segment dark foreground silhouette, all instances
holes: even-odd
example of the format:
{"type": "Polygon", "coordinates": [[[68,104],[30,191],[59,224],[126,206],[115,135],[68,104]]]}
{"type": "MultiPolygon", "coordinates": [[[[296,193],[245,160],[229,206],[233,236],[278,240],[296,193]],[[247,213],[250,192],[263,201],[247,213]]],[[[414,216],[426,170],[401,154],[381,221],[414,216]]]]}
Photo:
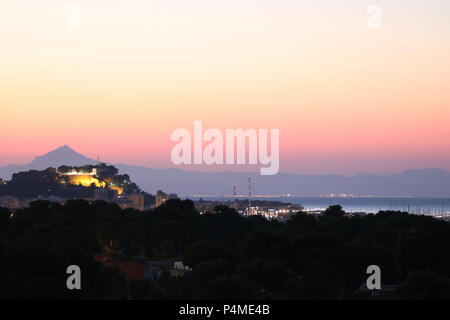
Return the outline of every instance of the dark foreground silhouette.
{"type": "Polygon", "coordinates": [[[32,203],[29,208],[18,210],[13,214],[6,209],[0,207],[0,299],[271,299],[450,299],[450,224],[430,217],[411,215],[399,212],[381,212],[375,215],[348,217],[339,206],[330,207],[321,217],[301,213],[293,216],[285,223],[267,220],[259,216],[243,217],[227,206],[217,206],[215,212],[201,215],[195,211],[192,201],[171,200],[151,211],[121,210],[118,206],[101,201],[90,204],[83,200],[71,200],[64,205],[42,201],[32,203]],[[177,257],[193,270],[177,276],[164,271],[152,273],[152,278],[134,279],[113,264],[106,266],[93,258],[99,254],[116,255],[127,261],[165,261],[177,257]],[[366,272],[368,265],[378,265],[381,269],[381,283],[393,285],[394,291],[374,295],[359,289],[369,276],[366,272]],[[81,290],[67,290],[68,265],[78,265],[81,269],[81,290]]]}

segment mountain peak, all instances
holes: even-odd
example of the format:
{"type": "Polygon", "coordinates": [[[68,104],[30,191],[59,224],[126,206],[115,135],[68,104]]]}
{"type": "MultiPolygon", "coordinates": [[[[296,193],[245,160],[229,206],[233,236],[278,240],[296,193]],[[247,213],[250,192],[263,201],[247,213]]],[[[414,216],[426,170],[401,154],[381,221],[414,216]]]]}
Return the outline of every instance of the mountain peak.
{"type": "Polygon", "coordinates": [[[71,147],[66,144],[62,146],[54,150],[62,149],[66,149],[75,151],[71,148],[71,147]]]}
{"type": "Polygon", "coordinates": [[[30,164],[39,168],[56,167],[63,165],[78,165],[95,164],[96,162],[95,160],[88,158],[81,154],[76,151],[67,145],[63,145],[43,155],[36,157],[30,164]]]}
{"type": "Polygon", "coordinates": [[[66,144],[53,150],[47,153],[48,154],[55,152],[69,152],[78,153],[75,150],[66,144]]]}

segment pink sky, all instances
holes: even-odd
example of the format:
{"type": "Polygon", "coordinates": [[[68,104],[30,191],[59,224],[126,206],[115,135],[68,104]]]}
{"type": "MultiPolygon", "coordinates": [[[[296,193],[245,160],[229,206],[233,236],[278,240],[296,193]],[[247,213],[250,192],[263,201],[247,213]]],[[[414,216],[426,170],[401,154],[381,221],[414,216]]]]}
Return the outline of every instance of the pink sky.
{"type": "MultiPolygon", "coordinates": [[[[30,162],[33,157],[65,144],[92,158],[159,168],[173,167],[170,158],[170,133],[177,128],[192,129],[194,120],[202,120],[206,128],[280,128],[280,172],[353,174],[359,172],[389,173],[411,168],[439,167],[450,171],[450,4],[437,1],[378,1],[383,13],[381,30],[375,31],[366,28],[366,4],[352,0],[345,6],[332,1],[319,0],[307,5],[288,0],[255,2],[251,0],[222,2],[194,0],[187,5],[180,1],[129,2],[109,1],[75,1],[81,8],[81,27],[78,31],[67,28],[65,2],[45,0],[35,4],[21,0],[5,0],[0,7],[0,103],[1,110],[0,141],[0,165],[30,162]]],[[[198,170],[233,170],[233,168],[183,167],[198,170]]]]}

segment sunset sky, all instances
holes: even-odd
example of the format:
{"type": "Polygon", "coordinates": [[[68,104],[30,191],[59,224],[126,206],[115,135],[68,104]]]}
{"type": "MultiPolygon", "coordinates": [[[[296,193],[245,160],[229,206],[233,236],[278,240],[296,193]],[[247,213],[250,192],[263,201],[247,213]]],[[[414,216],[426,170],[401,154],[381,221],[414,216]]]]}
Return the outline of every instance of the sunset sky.
{"type": "MultiPolygon", "coordinates": [[[[202,120],[205,128],[280,128],[280,172],[354,174],[359,172],[390,173],[412,168],[437,167],[450,170],[450,0],[310,0],[188,0],[70,0],[0,0],[0,165],[27,163],[36,156],[66,144],[87,156],[104,160],[160,168],[174,167],[170,160],[171,132],[178,128],[192,129],[194,120],[202,120]],[[381,7],[381,31],[366,28],[367,7],[372,4],[381,7]],[[74,29],[67,25],[69,4],[80,7],[80,29],[74,29]]],[[[183,167],[190,170],[209,170],[209,167],[183,167]]]]}

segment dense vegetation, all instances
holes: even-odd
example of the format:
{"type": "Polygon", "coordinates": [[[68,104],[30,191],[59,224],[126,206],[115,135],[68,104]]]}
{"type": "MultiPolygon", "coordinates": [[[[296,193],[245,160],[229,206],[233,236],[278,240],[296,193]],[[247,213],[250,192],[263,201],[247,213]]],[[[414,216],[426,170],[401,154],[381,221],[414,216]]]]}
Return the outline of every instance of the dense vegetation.
{"type": "Polygon", "coordinates": [[[96,165],[72,166],[67,166],[65,165],[58,167],[57,172],[62,173],[67,173],[73,171],[89,174],[93,169],[96,169],[96,174],[94,177],[100,181],[104,182],[118,186],[123,187],[125,193],[132,193],[140,191],[139,187],[134,183],[131,180],[128,174],[119,174],[119,170],[115,167],[104,163],[100,163],[96,165]]]}
{"type": "Polygon", "coordinates": [[[317,217],[301,213],[294,216],[286,223],[266,220],[260,216],[243,217],[225,206],[218,206],[214,213],[199,215],[190,200],[171,200],[151,211],[121,210],[114,204],[99,201],[92,204],[82,200],[72,200],[63,205],[42,201],[32,203],[29,208],[18,210],[12,217],[8,210],[0,207],[0,298],[93,298],[109,299],[132,298],[168,299],[217,299],[221,298],[288,299],[341,299],[370,297],[356,291],[367,278],[366,267],[375,263],[381,267],[383,284],[399,284],[394,298],[450,298],[450,224],[433,218],[397,212],[384,212],[374,215],[347,217],[340,207],[330,207],[323,216],[317,217]],[[174,278],[164,274],[154,282],[139,281],[126,285],[124,277],[116,268],[104,268],[93,260],[93,255],[102,252],[121,252],[130,257],[141,255],[153,260],[171,258],[184,255],[184,263],[194,269],[182,277],[174,278]],[[66,267],[72,264],[78,264],[82,270],[82,291],[70,291],[66,289],[66,267]]]}
{"type": "Polygon", "coordinates": [[[44,170],[32,170],[13,174],[12,179],[0,185],[0,196],[12,196],[20,198],[34,198],[40,196],[57,196],[65,198],[67,197],[80,198],[91,198],[94,196],[95,186],[87,187],[76,185],[64,184],[60,183],[61,178],[55,168],[49,168],[44,170]]]}
{"type": "Polygon", "coordinates": [[[154,196],[141,190],[130,178],[127,174],[119,174],[117,168],[101,163],[97,165],[87,165],[78,167],[74,166],[61,166],[57,169],[51,167],[44,170],[33,170],[22,172],[14,173],[11,180],[6,182],[0,181],[0,196],[12,196],[20,198],[35,198],[39,196],[47,197],[50,196],[56,196],[64,198],[93,198],[97,187],[93,184],[87,187],[85,186],[69,184],[67,177],[62,174],[73,170],[84,173],[90,173],[92,169],[97,168],[97,173],[96,178],[100,181],[122,187],[125,194],[140,193],[144,195],[145,203],[147,205],[154,203],[154,196]]]}

